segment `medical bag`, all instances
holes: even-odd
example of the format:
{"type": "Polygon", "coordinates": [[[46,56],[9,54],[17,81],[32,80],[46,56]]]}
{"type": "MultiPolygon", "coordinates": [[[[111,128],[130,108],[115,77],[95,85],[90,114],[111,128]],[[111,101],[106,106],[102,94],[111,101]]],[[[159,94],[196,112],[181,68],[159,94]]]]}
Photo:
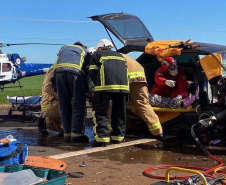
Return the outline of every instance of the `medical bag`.
{"type": "Polygon", "coordinates": [[[9,165],[13,165],[24,164],[26,161],[26,157],[28,154],[28,148],[27,144],[22,143],[19,141],[13,141],[5,145],[1,145],[0,148],[0,166],[9,165]]]}

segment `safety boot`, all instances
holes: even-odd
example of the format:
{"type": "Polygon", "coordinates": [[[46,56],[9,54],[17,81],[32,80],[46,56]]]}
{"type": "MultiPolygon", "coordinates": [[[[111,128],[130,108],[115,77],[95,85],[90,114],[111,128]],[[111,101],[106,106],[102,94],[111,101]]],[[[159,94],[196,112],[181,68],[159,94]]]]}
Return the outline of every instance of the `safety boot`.
{"type": "Polygon", "coordinates": [[[110,141],[114,144],[120,144],[124,142],[125,140],[120,141],[116,140],[112,140],[110,141]]]}
{"type": "Polygon", "coordinates": [[[71,138],[71,134],[69,133],[64,133],[64,138],[65,142],[70,142],[71,138]]]}
{"type": "Polygon", "coordinates": [[[87,135],[83,134],[79,134],[72,132],[71,133],[71,141],[74,142],[88,142],[89,141],[89,137],[87,135]]]}
{"type": "Polygon", "coordinates": [[[94,147],[105,147],[109,145],[109,142],[98,142],[94,140],[91,144],[93,148],[94,147]]]}

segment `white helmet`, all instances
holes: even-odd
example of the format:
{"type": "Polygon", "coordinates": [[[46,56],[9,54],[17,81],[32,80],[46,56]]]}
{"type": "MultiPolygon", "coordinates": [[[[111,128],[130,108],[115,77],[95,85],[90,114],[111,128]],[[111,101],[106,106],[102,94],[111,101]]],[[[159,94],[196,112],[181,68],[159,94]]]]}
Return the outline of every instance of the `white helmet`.
{"type": "Polygon", "coordinates": [[[87,53],[88,51],[91,55],[95,54],[93,53],[97,51],[96,50],[95,47],[92,47],[88,48],[87,53]]]}
{"type": "Polygon", "coordinates": [[[106,39],[101,39],[98,43],[96,49],[100,48],[98,47],[103,47],[114,48],[113,44],[110,40],[106,39]]]}

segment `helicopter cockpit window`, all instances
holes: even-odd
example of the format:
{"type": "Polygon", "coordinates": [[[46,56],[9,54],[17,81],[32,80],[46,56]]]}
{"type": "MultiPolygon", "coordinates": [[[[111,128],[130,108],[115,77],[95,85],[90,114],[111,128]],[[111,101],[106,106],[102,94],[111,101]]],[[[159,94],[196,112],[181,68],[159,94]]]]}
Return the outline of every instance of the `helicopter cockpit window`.
{"type": "Polygon", "coordinates": [[[9,63],[3,63],[2,66],[2,72],[7,72],[11,71],[11,64],[9,63]]]}

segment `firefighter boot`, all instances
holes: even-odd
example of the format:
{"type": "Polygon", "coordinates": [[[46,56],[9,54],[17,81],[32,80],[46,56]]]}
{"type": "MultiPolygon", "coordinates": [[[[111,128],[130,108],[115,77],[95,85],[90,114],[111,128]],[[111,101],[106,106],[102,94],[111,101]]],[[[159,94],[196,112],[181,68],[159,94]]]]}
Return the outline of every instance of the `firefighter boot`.
{"type": "Polygon", "coordinates": [[[88,142],[89,141],[89,137],[87,135],[83,134],[79,134],[72,132],[71,133],[71,141],[74,142],[88,142]]]}
{"type": "Polygon", "coordinates": [[[91,145],[93,146],[91,147],[105,147],[109,145],[109,142],[98,142],[95,140],[94,140],[91,145]]]}
{"type": "Polygon", "coordinates": [[[65,142],[70,142],[71,138],[71,134],[69,133],[64,133],[64,138],[65,142]]]}

